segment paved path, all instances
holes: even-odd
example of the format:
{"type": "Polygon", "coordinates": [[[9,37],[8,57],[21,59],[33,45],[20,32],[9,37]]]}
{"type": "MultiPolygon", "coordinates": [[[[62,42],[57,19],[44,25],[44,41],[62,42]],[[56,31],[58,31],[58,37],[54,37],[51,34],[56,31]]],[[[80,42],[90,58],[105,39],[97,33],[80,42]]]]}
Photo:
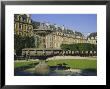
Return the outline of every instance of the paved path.
{"type": "MultiPolygon", "coordinates": [[[[58,60],[71,59],[82,59],[95,60],[98,58],[94,57],[86,57],[74,56],[55,56],[47,59],[48,60],[58,60]]],[[[24,60],[17,60],[14,62],[27,62],[34,61],[32,62],[36,61],[39,61],[39,59],[29,59],[28,61],[24,60]]]]}
{"type": "Polygon", "coordinates": [[[54,60],[67,59],[85,59],[92,60],[96,60],[98,58],[94,57],[86,57],[74,56],[56,56],[46,59],[49,60],[54,60]]]}

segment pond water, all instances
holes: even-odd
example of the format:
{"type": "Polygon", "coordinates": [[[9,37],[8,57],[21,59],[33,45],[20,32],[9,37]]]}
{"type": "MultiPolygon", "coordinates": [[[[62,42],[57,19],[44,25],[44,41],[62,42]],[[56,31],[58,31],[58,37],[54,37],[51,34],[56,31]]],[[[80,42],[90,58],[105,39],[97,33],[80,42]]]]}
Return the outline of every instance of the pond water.
{"type": "Polygon", "coordinates": [[[34,69],[35,71],[35,68],[29,68],[31,69],[27,69],[23,71],[15,71],[15,76],[95,76],[98,74],[96,72],[92,71],[78,72],[77,70],[76,72],[72,71],[60,70],[49,70],[51,71],[47,74],[43,74],[35,73],[34,69]]]}

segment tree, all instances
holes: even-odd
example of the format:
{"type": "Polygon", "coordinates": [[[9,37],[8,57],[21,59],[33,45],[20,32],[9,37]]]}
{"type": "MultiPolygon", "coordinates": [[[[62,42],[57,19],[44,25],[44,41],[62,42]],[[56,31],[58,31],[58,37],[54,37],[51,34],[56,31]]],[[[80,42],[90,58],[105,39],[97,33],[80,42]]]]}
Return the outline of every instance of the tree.
{"type": "Polygon", "coordinates": [[[20,55],[21,54],[21,50],[23,47],[23,40],[21,36],[19,35],[14,35],[14,48],[16,52],[16,55],[20,55]]]}
{"type": "Polygon", "coordinates": [[[65,51],[69,49],[68,45],[66,44],[61,44],[60,48],[61,46],[61,49],[65,50],[65,51]]]}
{"type": "Polygon", "coordinates": [[[60,46],[62,50],[66,50],[65,51],[69,50],[74,51],[78,51],[78,47],[77,44],[61,44],[61,46],[60,46]]]}
{"type": "MultiPolygon", "coordinates": [[[[61,44],[61,46],[60,46],[62,50],[68,50],[75,51],[79,51],[81,55],[82,54],[82,50],[83,52],[88,51],[89,55],[90,53],[90,51],[96,51],[97,49],[97,45],[92,44],[88,43],[77,43],[75,44],[61,44]]],[[[92,55],[93,55],[93,54],[92,53],[92,55]]]]}
{"type": "Polygon", "coordinates": [[[19,55],[17,56],[21,55],[23,47],[24,48],[31,48],[35,47],[35,41],[34,36],[28,37],[30,36],[23,36],[15,34],[14,37],[14,48],[16,52],[16,55],[19,55]]]}

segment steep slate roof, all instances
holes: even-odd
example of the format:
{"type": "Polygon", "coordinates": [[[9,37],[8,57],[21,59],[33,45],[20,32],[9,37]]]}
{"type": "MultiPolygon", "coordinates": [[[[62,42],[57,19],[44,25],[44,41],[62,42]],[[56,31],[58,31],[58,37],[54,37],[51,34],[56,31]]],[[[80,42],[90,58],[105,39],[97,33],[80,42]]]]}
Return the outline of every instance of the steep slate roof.
{"type": "Polygon", "coordinates": [[[97,32],[92,32],[94,33],[90,33],[90,36],[89,34],[88,38],[95,37],[97,36],[97,32]]]}
{"type": "MultiPolygon", "coordinates": [[[[73,30],[67,28],[64,28],[64,30],[62,30],[62,28],[60,26],[58,26],[57,29],[54,24],[51,24],[49,25],[50,26],[50,28],[53,28],[54,31],[59,31],[59,32],[62,32],[66,34],[72,34],[77,36],[85,36],[81,32],[77,32],[77,31],[74,32],[73,30]]],[[[38,26],[37,26],[38,24],[35,23],[41,23],[41,22],[36,22],[36,21],[31,22],[33,23],[34,28],[37,28],[38,26]],[[35,26],[36,25],[36,26],[35,26]]],[[[39,24],[40,25],[40,24],[39,24]]]]}

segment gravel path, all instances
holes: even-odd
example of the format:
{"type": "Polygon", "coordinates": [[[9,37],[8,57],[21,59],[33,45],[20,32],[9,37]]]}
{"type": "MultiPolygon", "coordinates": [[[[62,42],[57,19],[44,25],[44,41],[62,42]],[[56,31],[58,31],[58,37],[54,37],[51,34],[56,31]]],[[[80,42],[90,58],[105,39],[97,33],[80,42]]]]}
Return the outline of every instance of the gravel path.
{"type": "Polygon", "coordinates": [[[96,60],[98,58],[94,57],[86,57],[74,56],[56,56],[46,59],[49,60],[54,60],[67,59],[85,59],[92,60],[96,60]]]}
{"type": "MultiPolygon", "coordinates": [[[[93,60],[97,60],[97,57],[86,57],[74,56],[55,56],[47,59],[48,60],[58,60],[71,59],[84,59],[93,60]]],[[[24,60],[17,60],[14,62],[28,62],[33,61],[34,62],[35,61],[39,61],[39,59],[29,59],[28,61],[24,60]]]]}

